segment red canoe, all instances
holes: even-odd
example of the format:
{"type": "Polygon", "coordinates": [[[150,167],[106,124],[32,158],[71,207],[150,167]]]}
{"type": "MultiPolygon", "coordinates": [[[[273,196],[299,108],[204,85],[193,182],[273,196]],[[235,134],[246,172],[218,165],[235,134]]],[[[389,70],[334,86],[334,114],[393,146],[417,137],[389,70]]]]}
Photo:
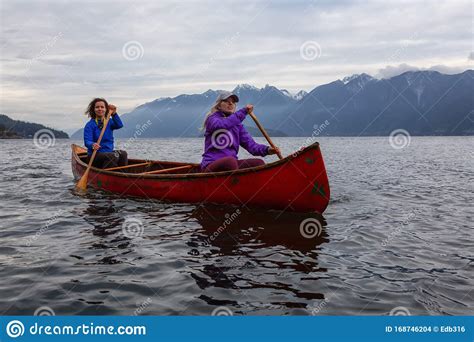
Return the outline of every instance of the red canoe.
{"type": "MultiPolygon", "coordinates": [[[[312,212],[323,213],[329,203],[330,189],[322,155],[317,142],[281,160],[257,167],[232,171],[209,173],[200,173],[199,164],[159,161],[151,161],[135,159],[129,159],[129,166],[112,170],[100,169],[92,167],[88,177],[88,186],[125,196],[131,196],[172,201],[176,202],[229,204],[299,212],[312,212]]],[[[75,178],[79,179],[88,167],[85,162],[86,154],[86,149],[72,144],[72,170],[75,178]]]]}

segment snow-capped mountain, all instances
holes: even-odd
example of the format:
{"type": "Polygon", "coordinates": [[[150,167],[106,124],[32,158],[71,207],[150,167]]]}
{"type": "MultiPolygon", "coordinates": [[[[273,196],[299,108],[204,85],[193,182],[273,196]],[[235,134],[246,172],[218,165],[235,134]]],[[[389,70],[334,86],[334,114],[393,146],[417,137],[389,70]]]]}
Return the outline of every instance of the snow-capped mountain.
{"type": "MultiPolygon", "coordinates": [[[[319,134],[326,135],[386,135],[398,128],[406,129],[412,135],[422,134],[453,135],[474,134],[474,70],[468,70],[460,74],[447,75],[432,71],[412,71],[387,79],[378,80],[366,74],[354,75],[314,88],[309,95],[303,90],[295,95],[270,85],[260,88],[245,84],[237,85],[233,90],[240,98],[238,109],[251,102],[255,107],[255,112],[264,127],[290,136],[309,136],[313,134],[313,126],[322,124],[326,120],[331,123],[319,134]]],[[[150,121],[149,128],[140,133],[140,137],[190,137],[202,134],[200,130],[205,114],[211,107],[220,91],[210,89],[201,94],[185,94],[174,97],[161,98],[142,105],[121,116],[126,126],[115,134],[119,137],[134,137],[138,127],[150,121]]],[[[73,134],[72,138],[82,138],[82,130],[73,134]]],[[[247,118],[244,124],[251,127],[255,124],[247,118]]]]}
{"type": "Polygon", "coordinates": [[[294,99],[298,101],[300,100],[308,94],[309,93],[303,90],[302,90],[300,91],[292,97],[294,98],[294,99]]]}

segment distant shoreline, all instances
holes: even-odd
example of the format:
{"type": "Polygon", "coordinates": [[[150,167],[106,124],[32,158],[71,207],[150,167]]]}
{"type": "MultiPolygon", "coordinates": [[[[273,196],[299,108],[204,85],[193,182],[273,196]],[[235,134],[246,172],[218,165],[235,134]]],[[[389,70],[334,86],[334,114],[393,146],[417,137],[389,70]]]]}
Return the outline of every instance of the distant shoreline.
{"type": "MultiPolygon", "coordinates": [[[[313,137],[314,141],[320,138],[372,138],[376,137],[385,138],[391,135],[365,135],[361,136],[349,135],[335,135],[333,136],[323,136],[313,137]]],[[[409,135],[412,137],[474,137],[474,132],[473,134],[457,135],[409,135]]],[[[178,138],[183,140],[188,139],[200,139],[203,137],[149,137],[145,138],[137,138],[137,140],[163,139],[176,139],[178,138]]],[[[34,137],[0,137],[0,140],[34,140],[34,137]]],[[[274,138],[309,138],[312,136],[271,136],[274,138]]],[[[83,139],[63,138],[57,138],[56,139],[64,140],[79,141],[83,139]]],[[[125,140],[133,138],[129,137],[127,138],[116,138],[116,140],[125,140]]],[[[262,138],[262,136],[257,136],[254,138],[262,138]]]]}

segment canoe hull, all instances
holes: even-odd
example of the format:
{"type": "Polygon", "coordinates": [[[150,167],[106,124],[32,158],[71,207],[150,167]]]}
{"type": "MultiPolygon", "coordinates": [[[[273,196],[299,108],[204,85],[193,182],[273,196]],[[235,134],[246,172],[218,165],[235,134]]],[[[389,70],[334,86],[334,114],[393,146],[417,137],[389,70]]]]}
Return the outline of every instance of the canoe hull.
{"type": "MultiPolygon", "coordinates": [[[[260,167],[230,172],[208,173],[194,173],[178,175],[140,175],[128,173],[105,171],[93,168],[89,171],[88,186],[125,196],[131,196],[147,198],[154,200],[163,200],[188,203],[214,203],[263,208],[300,212],[314,212],[323,213],[329,202],[330,190],[323,159],[318,144],[316,143],[282,160],[260,167]]],[[[77,154],[77,146],[73,145],[72,169],[76,179],[80,178],[86,169],[86,164],[80,160],[77,154]]]]}

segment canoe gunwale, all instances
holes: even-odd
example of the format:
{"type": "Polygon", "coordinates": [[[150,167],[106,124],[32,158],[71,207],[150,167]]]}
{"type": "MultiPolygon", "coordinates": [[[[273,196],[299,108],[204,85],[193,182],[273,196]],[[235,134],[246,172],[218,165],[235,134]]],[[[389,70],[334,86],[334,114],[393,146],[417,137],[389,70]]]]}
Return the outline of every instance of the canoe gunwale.
{"type": "MultiPolygon", "coordinates": [[[[164,180],[165,179],[182,179],[205,178],[211,178],[233,176],[248,174],[274,168],[284,165],[290,161],[300,157],[307,151],[313,149],[319,149],[319,142],[315,142],[301,149],[296,153],[291,154],[284,158],[267,164],[251,168],[240,169],[227,171],[215,172],[206,172],[179,174],[156,174],[142,175],[135,173],[131,173],[111,171],[107,171],[92,166],[91,171],[98,174],[108,175],[116,177],[131,178],[144,178],[164,180]]],[[[79,165],[83,168],[83,172],[87,168],[87,164],[80,159],[76,148],[83,149],[83,148],[75,144],[71,144],[73,162],[79,165]]],[[[198,168],[201,164],[191,163],[176,162],[153,160],[148,160],[154,163],[159,163],[172,164],[177,166],[186,165],[191,165],[198,168]]],[[[143,159],[129,159],[135,161],[146,161],[143,159]]]]}

